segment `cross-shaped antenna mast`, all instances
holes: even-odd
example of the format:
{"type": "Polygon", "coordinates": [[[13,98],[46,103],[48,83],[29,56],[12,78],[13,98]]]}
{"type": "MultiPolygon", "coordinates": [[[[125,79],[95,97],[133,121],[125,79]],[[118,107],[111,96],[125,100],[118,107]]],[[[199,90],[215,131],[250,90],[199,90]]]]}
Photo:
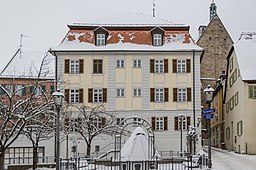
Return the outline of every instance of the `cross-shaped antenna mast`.
{"type": "Polygon", "coordinates": [[[29,36],[22,34],[20,36],[20,47],[19,45],[20,49],[20,59],[22,56],[22,46],[23,48],[22,41],[23,37],[29,37],[29,36]]]}
{"type": "Polygon", "coordinates": [[[155,17],[155,4],[154,0],[153,1],[153,17],[155,17]]]}

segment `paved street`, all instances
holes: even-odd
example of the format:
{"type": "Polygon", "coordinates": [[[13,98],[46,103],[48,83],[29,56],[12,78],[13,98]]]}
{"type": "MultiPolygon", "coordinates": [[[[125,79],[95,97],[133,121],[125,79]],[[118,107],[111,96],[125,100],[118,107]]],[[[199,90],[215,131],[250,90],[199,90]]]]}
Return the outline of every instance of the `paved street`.
{"type": "Polygon", "coordinates": [[[212,157],[213,165],[212,170],[255,170],[256,168],[256,155],[248,155],[236,154],[236,153],[225,150],[218,149],[212,148],[212,157]]]}

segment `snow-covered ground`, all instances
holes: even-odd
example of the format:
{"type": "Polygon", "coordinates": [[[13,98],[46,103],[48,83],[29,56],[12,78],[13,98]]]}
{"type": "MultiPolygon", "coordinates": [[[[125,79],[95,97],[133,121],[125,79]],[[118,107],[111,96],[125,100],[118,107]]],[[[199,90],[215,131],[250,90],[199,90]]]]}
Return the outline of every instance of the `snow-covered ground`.
{"type": "Polygon", "coordinates": [[[255,170],[256,168],[256,155],[252,155],[238,154],[235,153],[230,151],[213,148],[212,149],[212,170],[255,170]]]}

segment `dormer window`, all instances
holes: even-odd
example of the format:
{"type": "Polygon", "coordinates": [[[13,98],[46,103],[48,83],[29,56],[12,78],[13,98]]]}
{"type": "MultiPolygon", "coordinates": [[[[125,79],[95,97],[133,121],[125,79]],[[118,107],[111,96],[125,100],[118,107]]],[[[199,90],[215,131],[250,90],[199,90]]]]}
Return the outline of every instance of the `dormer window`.
{"type": "Polygon", "coordinates": [[[163,45],[163,41],[164,29],[163,29],[159,27],[156,27],[151,30],[149,31],[151,31],[152,39],[152,45],[155,46],[161,46],[163,45]]]}
{"type": "Polygon", "coordinates": [[[162,34],[153,34],[153,45],[156,46],[162,46],[162,34]]]}
{"type": "Polygon", "coordinates": [[[106,40],[105,35],[106,34],[97,34],[97,39],[96,37],[97,42],[96,40],[96,46],[105,46],[106,45],[105,38],[106,40]]]}
{"type": "Polygon", "coordinates": [[[106,45],[107,35],[108,37],[108,32],[105,28],[101,27],[99,27],[94,30],[95,40],[95,45],[98,46],[104,46],[106,45]]]}

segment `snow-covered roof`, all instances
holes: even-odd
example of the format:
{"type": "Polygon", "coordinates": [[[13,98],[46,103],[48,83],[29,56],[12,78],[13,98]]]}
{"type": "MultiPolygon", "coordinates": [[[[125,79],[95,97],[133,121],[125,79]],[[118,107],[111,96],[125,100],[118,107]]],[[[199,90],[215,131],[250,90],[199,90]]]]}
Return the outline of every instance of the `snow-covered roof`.
{"type": "Polygon", "coordinates": [[[235,44],[234,45],[236,55],[240,71],[240,74],[242,78],[242,80],[256,80],[256,75],[254,69],[255,71],[256,55],[256,32],[251,32],[253,33],[242,33],[240,39],[239,37],[239,41],[235,44]]]}
{"type": "Polygon", "coordinates": [[[70,24],[71,27],[71,25],[76,26],[109,26],[114,27],[127,26],[125,27],[134,26],[140,27],[151,26],[162,26],[160,27],[169,26],[174,26],[172,27],[178,26],[176,27],[183,26],[187,26],[183,24],[176,24],[170,21],[156,17],[152,17],[152,16],[141,13],[129,13],[127,14],[119,15],[114,17],[108,18],[103,18],[100,20],[89,23],[78,23],[70,24]]]}
{"type": "MultiPolygon", "coordinates": [[[[153,155],[149,155],[149,148],[148,143],[149,145],[148,137],[144,130],[140,127],[137,127],[131,135],[124,145],[121,150],[121,160],[124,161],[141,161],[150,160],[151,157],[153,157],[153,155]]],[[[154,153],[158,154],[157,151],[154,153]]],[[[159,159],[159,157],[161,156],[157,155],[159,159]]],[[[152,147],[154,146],[149,146],[152,147]]]]}
{"type": "Polygon", "coordinates": [[[50,79],[54,78],[54,70],[55,58],[49,53],[48,53],[41,51],[37,51],[21,50],[23,51],[18,50],[16,54],[12,57],[8,63],[0,73],[0,78],[8,78],[12,77],[19,78],[37,78],[41,66],[41,71],[40,78],[44,78],[50,79]]]}
{"type": "Polygon", "coordinates": [[[65,52],[69,51],[76,52],[87,52],[118,51],[147,51],[153,51],[157,52],[168,51],[191,51],[193,50],[200,51],[204,50],[202,48],[195,44],[189,33],[189,26],[181,24],[175,24],[169,21],[141,14],[134,15],[129,15],[123,19],[122,15],[110,21],[104,20],[101,24],[97,23],[84,23],[69,25],[70,29],[60,45],[50,50],[52,51],[59,52],[65,52]],[[105,46],[95,46],[95,34],[94,30],[100,27],[105,28],[108,33],[105,46]],[[163,40],[163,46],[152,46],[152,39],[151,30],[158,27],[164,31],[163,40]]]}

